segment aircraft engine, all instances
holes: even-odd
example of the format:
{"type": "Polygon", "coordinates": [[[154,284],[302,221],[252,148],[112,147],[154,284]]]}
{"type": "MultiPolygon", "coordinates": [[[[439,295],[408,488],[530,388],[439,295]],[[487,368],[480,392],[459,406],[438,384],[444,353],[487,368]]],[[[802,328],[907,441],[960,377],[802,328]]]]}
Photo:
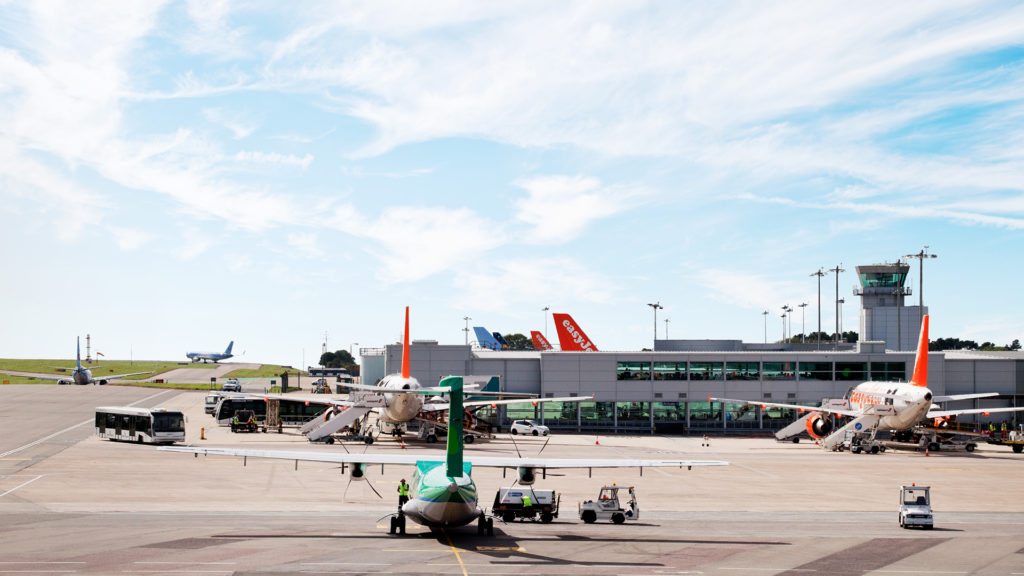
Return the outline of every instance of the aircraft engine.
{"type": "Polygon", "coordinates": [[[535,482],[536,478],[534,468],[530,467],[518,467],[518,483],[522,485],[531,485],[535,482]]]}
{"type": "Polygon", "coordinates": [[[365,477],[366,469],[367,464],[355,463],[350,465],[350,473],[349,471],[350,481],[355,480],[359,481],[361,480],[365,480],[366,476],[365,477]]]}
{"type": "Polygon", "coordinates": [[[99,379],[97,379],[96,382],[99,385],[105,385],[108,383],[107,380],[99,379]]]}
{"type": "Polygon", "coordinates": [[[812,438],[819,439],[823,438],[831,433],[833,429],[832,421],[828,418],[826,414],[820,413],[814,413],[806,421],[806,428],[809,434],[812,438]]]}

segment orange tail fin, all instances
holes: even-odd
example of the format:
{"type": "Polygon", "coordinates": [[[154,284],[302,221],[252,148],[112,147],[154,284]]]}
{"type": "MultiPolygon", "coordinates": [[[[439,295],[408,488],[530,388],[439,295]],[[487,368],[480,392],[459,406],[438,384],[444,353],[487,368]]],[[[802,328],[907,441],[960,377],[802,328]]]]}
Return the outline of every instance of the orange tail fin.
{"type": "Polygon", "coordinates": [[[531,331],[531,336],[534,348],[534,349],[544,351],[552,350],[552,347],[543,334],[538,331],[531,331]]]}
{"type": "Polygon", "coordinates": [[[408,379],[410,376],[409,327],[409,309],[408,305],[405,309],[405,321],[403,343],[402,368],[402,377],[408,379]]]}
{"type": "Polygon", "coordinates": [[[597,351],[596,347],[569,314],[554,313],[553,317],[561,348],[562,351],[597,351]]]}
{"type": "Polygon", "coordinates": [[[915,359],[915,364],[911,384],[916,386],[927,387],[928,357],[928,350],[929,340],[928,335],[929,315],[924,315],[923,319],[917,352],[915,359]]]}

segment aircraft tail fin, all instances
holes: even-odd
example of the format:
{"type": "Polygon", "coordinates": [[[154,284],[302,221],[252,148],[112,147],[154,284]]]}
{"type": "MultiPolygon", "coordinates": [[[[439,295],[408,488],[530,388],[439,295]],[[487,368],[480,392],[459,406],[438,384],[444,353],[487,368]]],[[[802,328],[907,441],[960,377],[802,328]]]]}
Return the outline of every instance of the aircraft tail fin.
{"type": "Polygon", "coordinates": [[[456,376],[449,376],[440,381],[439,386],[451,388],[449,406],[447,444],[446,476],[453,478],[460,477],[464,475],[463,456],[463,378],[456,376]]]}
{"type": "Polygon", "coordinates": [[[929,315],[924,315],[922,321],[921,329],[911,384],[922,387],[927,387],[928,357],[929,336],[928,338],[929,315]]]}
{"type": "Polygon", "coordinates": [[[409,340],[409,307],[406,305],[405,312],[405,320],[403,342],[402,369],[402,377],[406,379],[410,378],[410,363],[409,340]]]}
{"type": "Polygon", "coordinates": [[[599,351],[589,338],[579,327],[578,323],[568,314],[554,313],[553,316],[557,333],[559,338],[560,346],[562,351],[599,351]]]}
{"type": "Polygon", "coordinates": [[[225,351],[225,355],[232,355],[233,341],[230,341],[225,351]]]}
{"type": "Polygon", "coordinates": [[[81,363],[80,350],[80,337],[76,337],[76,365],[79,372],[83,368],[81,363]]]}
{"type": "Polygon", "coordinates": [[[485,348],[493,350],[501,350],[501,346],[491,333],[486,330],[486,328],[479,326],[473,328],[478,344],[481,348],[485,348]]]}
{"type": "Polygon", "coordinates": [[[547,351],[553,349],[551,345],[544,336],[543,334],[538,331],[531,331],[531,338],[533,343],[534,349],[542,351],[547,351]]]}
{"type": "Polygon", "coordinates": [[[510,347],[508,343],[502,335],[501,333],[497,332],[493,332],[492,335],[499,344],[500,345],[500,349],[505,350],[509,349],[510,347]]]}

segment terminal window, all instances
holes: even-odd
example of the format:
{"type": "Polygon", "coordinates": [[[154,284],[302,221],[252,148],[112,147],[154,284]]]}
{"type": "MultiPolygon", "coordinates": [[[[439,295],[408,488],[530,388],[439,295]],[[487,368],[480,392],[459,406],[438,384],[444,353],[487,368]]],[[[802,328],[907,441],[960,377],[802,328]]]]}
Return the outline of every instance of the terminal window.
{"type": "Polygon", "coordinates": [[[726,362],[726,380],[759,380],[759,362],[726,362]]]}
{"type": "Polygon", "coordinates": [[[723,380],[723,362],[690,362],[690,380],[723,380]]]}
{"type": "Polygon", "coordinates": [[[796,362],[764,362],[762,372],[764,380],[795,380],[796,366],[796,362]]]}
{"type": "Polygon", "coordinates": [[[651,376],[651,364],[648,362],[620,362],[617,363],[617,380],[650,380],[651,376]]]}
{"type": "Polygon", "coordinates": [[[906,366],[905,362],[871,362],[870,369],[871,381],[890,381],[895,382],[902,381],[906,381],[906,366]]]}
{"type": "Polygon", "coordinates": [[[832,380],[832,362],[798,362],[800,380],[832,380]]]}
{"type": "Polygon", "coordinates": [[[837,362],[835,367],[836,373],[835,379],[845,381],[862,381],[867,380],[867,363],[861,362],[837,362]]]}
{"type": "Polygon", "coordinates": [[[653,364],[654,368],[654,380],[687,380],[687,363],[685,362],[656,362],[653,364]]]}

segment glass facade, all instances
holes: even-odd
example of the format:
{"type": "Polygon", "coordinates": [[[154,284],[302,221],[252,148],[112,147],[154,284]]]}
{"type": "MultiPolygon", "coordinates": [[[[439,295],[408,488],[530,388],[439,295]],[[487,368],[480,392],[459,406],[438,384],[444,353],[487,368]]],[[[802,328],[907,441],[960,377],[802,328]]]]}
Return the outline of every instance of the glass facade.
{"type": "Polygon", "coordinates": [[[870,380],[875,381],[906,381],[906,362],[871,362],[870,369],[871,376],[870,380]]]}
{"type": "Polygon", "coordinates": [[[634,361],[624,362],[617,362],[617,380],[650,380],[650,376],[651,362],[632,362],[634,361]]]}
{"type": "Polygon", "coordinates": [[[690,380],[723,380],[723,362],[690,362],[690,380]]]}
{"type": "Polygon", "coordinates": [[[629,427],[650,429],[650,402],[616,402],[616,407],[618,427],[629,427]]]}
{"type": "Polygon", "coordinates": [[[798,362],[798,369],[800,380],[832,380],[832,362],[798,362]]]}
{"type": "Polygon", "coordinates": [[[653,417],[656,422],[685,422],[685,402],[654,402],[652,407],[653,417]]]}
{"type": "Polygon", "coordinates": [[[759,362],[726,362],[726,380],[759,380],[759,362]]]}
{"type": "Polygon", "coordinates": [[[838,381],[864,381],[868,380],[868,367],[866,362],[836,362],[835,369],[835,379],[838,381]]]}
{"type": "Polygon", "coordinates": [[[543,421],[545,425],[564,427],[568,426],[575,427],[577,423],[577,406],[575,403],[563,402],[547,402],[541,404],[543,413],[543,421]]]}
{"type": "Polygon", "coordinates": [[[865,288],[894,288],[903,286],[906,278],[906,273],[900,273],[881,272],[877,273],[863,273],[859,275],[861,286],[865,288]]]}
{"type": "Polygon", "coordinates": [[[655,362],[653,366],[654,380],[687,380],[687,362],[655,362]]]}
{"type": "Polygon", "coordinates": [[[615,407],[615,402],[580,402],[580,421],[582,429],[593,428],[605,428],[613,426],[615,407]]]}
{"type": "Polygon", "coordinates": [[[762,373],[764,380],[795,380],[796,366],[796,362],[764,362],[762,373]]]}

